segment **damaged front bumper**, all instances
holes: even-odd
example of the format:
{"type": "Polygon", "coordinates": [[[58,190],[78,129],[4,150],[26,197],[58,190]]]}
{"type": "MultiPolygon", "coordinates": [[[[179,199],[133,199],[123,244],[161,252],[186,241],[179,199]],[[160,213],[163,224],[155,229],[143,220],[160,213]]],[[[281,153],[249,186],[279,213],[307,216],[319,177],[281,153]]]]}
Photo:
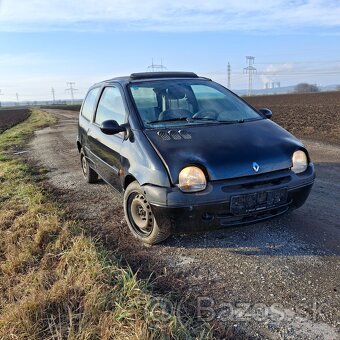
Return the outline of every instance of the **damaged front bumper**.
{"type": "Polygon", "coordinates": [[[171,220],[173,233],[199,231],[254,223],[269,219],[283,214],[290,209],[295,209],[304,204],[311,190],[315,177],[314,167],[311,163],[303,174],[296,174],[289,169],[270,173],[220,181],[209,182],[205,190],[197,193],[184,193],[177,187],[166,188],[149,185],[143,186],[147,198],[152,208],[153,213],[160,228],[164,219],[171,220]]]}

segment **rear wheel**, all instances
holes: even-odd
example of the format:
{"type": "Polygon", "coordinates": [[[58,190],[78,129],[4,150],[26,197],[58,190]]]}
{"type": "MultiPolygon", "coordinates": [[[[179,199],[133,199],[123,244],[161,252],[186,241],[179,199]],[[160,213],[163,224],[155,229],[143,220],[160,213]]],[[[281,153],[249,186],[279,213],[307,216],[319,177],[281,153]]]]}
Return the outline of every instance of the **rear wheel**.
{"type": "Polygon", "coordinates": [[[136,238],[148,244],[155,244],[164,240],[170,236],[171,232],[171,226],[169,221],[162,224],[162,226],[158,226],[157,222],[152,212],[151,207],[145,196],[144,191],[137,181],[130,183],[125,192],[124,197],[124,211],[126,220],[130,230],[136,238]]]}
{"type": "Polygon", "coordinates": [[[90,167],[88,162],[82,149],[80,154],[81,158],[81,162],[82,172],[85,179],[88,183],[94,183],[98,181],[98,174],[90,167]]]}

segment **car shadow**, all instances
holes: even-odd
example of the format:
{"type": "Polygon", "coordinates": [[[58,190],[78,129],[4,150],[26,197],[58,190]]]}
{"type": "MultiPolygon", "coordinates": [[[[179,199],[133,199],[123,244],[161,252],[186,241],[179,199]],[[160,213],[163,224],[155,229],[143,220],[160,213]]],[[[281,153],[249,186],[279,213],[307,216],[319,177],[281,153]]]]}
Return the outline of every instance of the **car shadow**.
{"type": "Polygon", "coordinates": [[[291,216],[285,217],[277,218],[269,222],[234,228],[235,227],[203,233],[175,235],[163,244],[166,247],[204,249],[208,248],[223,249],[228,253],[251,256],[327,256],[340,255],[339,249],[335,248],[330,250],[319,244],[310,240],[304,240],[299,233],[290,226],[287,218],[294,218],[294,212],[291,216]]]}
{"type": "Polygon", "coordinates": [[[304,240],[299,233],[290,226],[292,218],[294,220],[294,211],[286,216],[280,217],[264,223],[259,223],[241,227],[231,227],[219,230],[202,233],[198,233],[179,235],[175,235],[163,244],[166,247],[177,247],[203,249],[208,248],[223,249],[227,252],[241,255],[254,256],[323,256],[340,255],[339,251],[335,252],[324,248],[319,244],[304,240]]]}

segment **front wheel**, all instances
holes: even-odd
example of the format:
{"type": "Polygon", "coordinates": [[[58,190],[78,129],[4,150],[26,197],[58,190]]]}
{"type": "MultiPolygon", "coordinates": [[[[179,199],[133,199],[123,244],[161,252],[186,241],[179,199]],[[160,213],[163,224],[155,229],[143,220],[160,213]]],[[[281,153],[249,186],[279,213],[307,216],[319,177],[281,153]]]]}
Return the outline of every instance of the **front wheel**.
{"type": "Polygon", "coordinates": [[[130,230],[136,238],[148,244],[155,244],[164,240],[170,236],[171,232],[171,226],[170,221],[166,222],[161,226],[158,225],[152,212],[151,207],[145,196],[144,191],[136,180],[128,185],[124,194],[124,211],[126,220],[130,230]]]}
{"type": "Polygon", "coordinates": [[[89,183],[96,183],[98,180],[98,175],[90,166],[82,149],[80,153],[82,172],[83,176],[85,180],[89,183]]]}

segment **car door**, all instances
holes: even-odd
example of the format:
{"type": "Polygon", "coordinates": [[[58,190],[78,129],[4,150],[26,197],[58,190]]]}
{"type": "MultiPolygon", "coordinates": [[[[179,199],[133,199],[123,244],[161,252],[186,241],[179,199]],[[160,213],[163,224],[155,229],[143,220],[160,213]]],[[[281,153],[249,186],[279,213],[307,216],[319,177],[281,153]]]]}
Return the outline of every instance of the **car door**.
{"type": "Polygon", "coordinates": [[[81,144],[85,154],[91,164],[93,164],[93,160],[89,151],[88,138],[88,132],[91,127],[94,115],[98,96],[100,91],[100,87],[96,87],[89,90],[80,111],[79,120],[78,139],[81,144]]]}
{"type": "Polygon", "coordinates": [[[101,131],[100,127],[103,122],[107,120],[114,120],[118,122],[118,124],[124,124],[126,117],[126,111],[121,91],[117,86],[106,86],[103,90],[97,106],[94,121],[88,134],[90,149],[91,153],[94,157],[95,161],[96,169],[101,177],[119,191],[123,190],[119,176],[119,172],[121,168],[120,153],[122,143],[124,139],[124,133],[120,133],[113,135],[106,135],[101,131]]]}

